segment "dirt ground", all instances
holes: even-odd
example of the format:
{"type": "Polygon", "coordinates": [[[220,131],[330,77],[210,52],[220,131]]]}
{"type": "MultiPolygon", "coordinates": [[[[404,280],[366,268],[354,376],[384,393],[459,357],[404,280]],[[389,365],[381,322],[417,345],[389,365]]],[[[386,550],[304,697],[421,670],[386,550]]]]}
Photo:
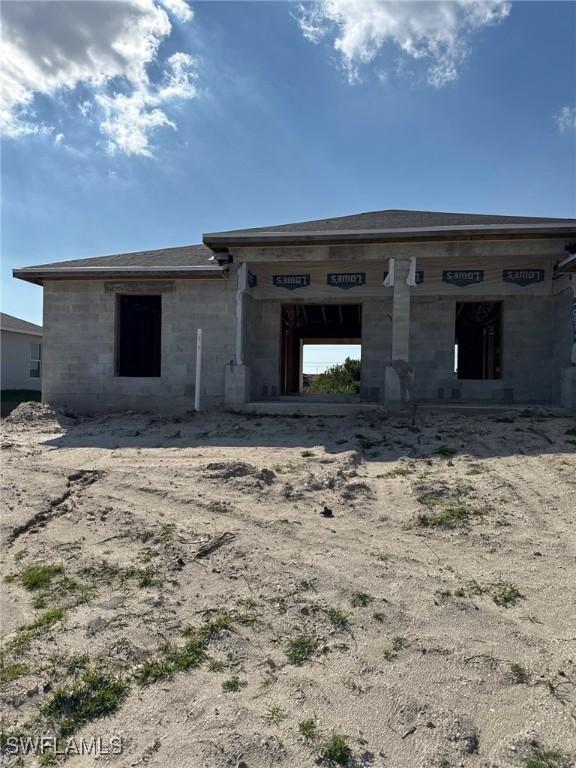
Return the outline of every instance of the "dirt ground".
{"type": "MultiPolygon", "coordinates": [[[[247,417],[223,413],[175,418],[133,413],[89,419],[54,413],[45,405],[25,404],[3,423],[2,432],[2,725],[5,765],[35,765],[35,757],[17,758],[7,747],[9,736],[56,735],[63,752],[71,740],[120,737],[122,754],[101,754],[97,765],[190,768],[306,768],[316,764],[408,768],[554,768],[571,765],[576,751],[576,420],[546,412],[516,411],[478,415],[424,412],[411,416],[376,414],[328,418],[247,417]]],[[[93,766],[93,756],[56,757],[68,766],[93,766]]],[[[53,764],[55,757],[47,751],[39,764],[53,764]]]]}

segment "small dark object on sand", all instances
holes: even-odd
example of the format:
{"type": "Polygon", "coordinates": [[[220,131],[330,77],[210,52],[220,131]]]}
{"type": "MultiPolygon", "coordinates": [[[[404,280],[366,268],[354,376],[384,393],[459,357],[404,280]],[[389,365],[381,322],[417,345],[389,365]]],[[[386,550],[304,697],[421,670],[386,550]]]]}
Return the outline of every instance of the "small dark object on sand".
{"type": "Polygon", "coordinates": [[[324,506],[324,507],[320,514],[324,517],[327,518],[331,518],[334,516],[332,510],[326,506],[324,506]]]}

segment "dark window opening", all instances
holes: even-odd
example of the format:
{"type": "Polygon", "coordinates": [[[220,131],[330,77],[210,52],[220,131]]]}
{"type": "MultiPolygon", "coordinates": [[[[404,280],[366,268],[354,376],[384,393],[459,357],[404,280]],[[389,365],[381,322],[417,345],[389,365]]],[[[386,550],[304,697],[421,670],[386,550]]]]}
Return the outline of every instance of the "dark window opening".
{"type": "Polygon", "coordinates": [[[161,296],[142,296],[122,295],[118,297],[117,314],[117,375],[129,377],[159,377],[161,373],[161,296]]]}
{"type": "Polygon", "coordinates": [[[456,304],[455,363],[455,371],[458,379],[492,380],[501,378],[501,348],[502,304],[498,302],[465,302],[456,304]]]}
{"type": "MultiPolygon", "coordinates": [[[[308,371],[305,367],[304,349],[311,346],[342,345],[353,346],[360,350],[361,340],[361,304],[284,304],[282,309],[281,372],[281,390],[283,394],[292,394],[313,392],[318,389],[316,371],[308,371]]],[[[353,381],[347,383],[351,386],[344,386],[338,379],[339,375],[349,371],[337,369],[333,387],[329,386],[325,376],[322,380],[320,391],[337,393],[354,392],[359,389],[359,382],[353,381]]],[[[327,362],[344,363],[340,359],[332,360],[326,358],[327,362]]]]}

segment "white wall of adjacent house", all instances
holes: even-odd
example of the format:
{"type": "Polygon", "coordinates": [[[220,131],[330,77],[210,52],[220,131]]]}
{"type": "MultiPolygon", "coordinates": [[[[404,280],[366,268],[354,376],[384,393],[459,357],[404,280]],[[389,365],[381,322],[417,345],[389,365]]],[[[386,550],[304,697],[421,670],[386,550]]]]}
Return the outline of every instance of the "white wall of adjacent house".
{"type": "Polygon", "coordinates": [[[41,350],[42,336],[6,330],[1,330],[1,390],[41,390],[41,350]]]}

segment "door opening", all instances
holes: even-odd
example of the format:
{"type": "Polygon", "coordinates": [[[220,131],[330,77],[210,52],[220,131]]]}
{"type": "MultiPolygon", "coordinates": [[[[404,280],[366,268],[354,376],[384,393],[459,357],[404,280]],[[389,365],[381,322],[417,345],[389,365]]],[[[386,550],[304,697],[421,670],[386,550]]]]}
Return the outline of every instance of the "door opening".
{"type": "Polygon", "coordinates": [[[454,358],[455,374],[458,379],[492,380],[501,378],[502,302],[457,302],[456,307],[455,350],[454,358]]]}
{"type": "Polygon", "coordinates": [[[361,362],[361,344],[335,343],[330,344],[311,343],[307,340],[303,340],[302,390],[303,394],[358,394],[360,390],[361,362]]]}
{"type": "Polygon", "coordinates": [[[282,306],[281,373],[281,389],[283,394],[313,393],[319,391],[343,394],[353,394],[359,390],[361,330],[361,304],[287,304],[282,306]],[[326,368],[343,365],[346,357],[359,362],[347,364],[344,370],[332,371],[330,377],[323,376],[326,368]],[[343,380],[347,374],[350,378],[350,388],[346,390],[343,380]],[[319,377],[323,375],[322,390],[317,389],[319,377]],[[330,381],[334,381],[334,389],[329,388],[330,381]]]}

